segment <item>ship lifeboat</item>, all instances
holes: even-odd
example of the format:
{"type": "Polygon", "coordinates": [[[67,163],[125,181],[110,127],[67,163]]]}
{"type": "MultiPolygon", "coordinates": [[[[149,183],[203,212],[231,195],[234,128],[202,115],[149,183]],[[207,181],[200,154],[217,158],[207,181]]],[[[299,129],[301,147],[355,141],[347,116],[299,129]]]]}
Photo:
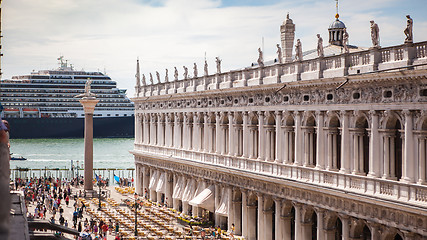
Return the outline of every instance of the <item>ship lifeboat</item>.
{"type": "Polygon", "coordinates": [[[30,108],[23,108],[23,112],[26,114],[38,114],[38,109],[30,108]]]}
{"type": "Polygon", "coordinates": [[[5,114],[19,114],[19,109],[6,108],[3,110],[5,114]]]}

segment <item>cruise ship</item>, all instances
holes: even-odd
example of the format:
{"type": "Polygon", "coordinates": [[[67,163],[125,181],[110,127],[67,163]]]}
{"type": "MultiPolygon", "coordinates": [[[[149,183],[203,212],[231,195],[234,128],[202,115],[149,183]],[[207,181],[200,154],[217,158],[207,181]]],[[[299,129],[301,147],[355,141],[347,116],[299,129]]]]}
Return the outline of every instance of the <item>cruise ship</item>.
{"type": "Polygon", "coordinates": [[[28,75],[13,76],[10,80],[0,80],[0,90],[1,118],[10,122],[10,138],[79,138],[84,136],[84,113],[83,108],[76,96],[85,92],[85,82],[92,79],[91,92],[95,94],[99,100],[94,113],[94,137],[134,137],[134,105],[126,95],[126,90],[117,88],[117,83],[104,73],[96,72],[78,71],[61,56],[58,60],[60,67],[54,70],[48,70],[34,71],[28,75]]]}

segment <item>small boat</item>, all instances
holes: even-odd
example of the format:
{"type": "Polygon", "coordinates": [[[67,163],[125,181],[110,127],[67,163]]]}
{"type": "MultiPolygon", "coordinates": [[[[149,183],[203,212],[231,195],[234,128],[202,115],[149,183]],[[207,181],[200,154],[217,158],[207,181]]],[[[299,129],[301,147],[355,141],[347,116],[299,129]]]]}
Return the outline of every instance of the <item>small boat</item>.
{"type": "Polygon", "coordinates": [[[26,158],[22,156],[14,157],[12,155],[11,160],[19,161],[23,161],[28,160],[26,158]]]}

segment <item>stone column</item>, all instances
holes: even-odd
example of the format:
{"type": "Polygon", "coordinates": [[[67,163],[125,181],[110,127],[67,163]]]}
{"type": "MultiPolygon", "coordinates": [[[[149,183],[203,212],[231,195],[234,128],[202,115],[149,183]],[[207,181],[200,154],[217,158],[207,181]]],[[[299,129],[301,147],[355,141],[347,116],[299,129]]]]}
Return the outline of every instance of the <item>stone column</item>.
{"type": "Polygon", "coordinates": [[[85,152],[84,157],[85,161],[84,174],[84,191],[93,191],[93,115],[95,107],[99,100],[93,97],[84,97],[79,101],[83,106],[85,114],[85,127],[84,138],[85,152]]]}
{"type": "Polygon", "coordinates": [[[264,223],[263,208],[264,202],[263,195],[259,194],[261,195],[257,195],[258,197],[258,217],[258,221],[257,226],[258,224],[258,232],[257,239],[264,239],[265,233],[264,223]]]}
{"type": "Polygon", "coordinates": [[[235,218],[233,204],[233,191],[232,187],[228,186],[226,189],[228,196],[228,203],[227,201],[228,209],[228,219],[227,224],[228,230],[230,230],[232,225],[235,221],[235,218]]]}
{"type": "Polygon", "coordinates": [[[188,118],[189,113],[184,113],[183,126],[183,141],[182,145],[183,149],[189,149],[189,117],[188,118]]]}
{"type": "Polygon", "coordinates": [[[418,154],[419,170],[418,183],[420,184],[424,184],[426,180],[426,147],[427,149],[426,140],[426,136],[424,135],[420,135],[418,139],[418,149],[419,153],[418,154]]]}
{"type": "Polygon", "coordinates": [[[281,125],[282,117],[282,112],[280,111],[276,111],[276,124],[275,128],[276,136],[276,141],[275,152],[276,150],[275,162],[280,163],[284,162],[283,161],[282,146],[282,140],[283,138],[281,125]]]}
{"type": "Polygon", "coordinates": [[[413,117],[412,113],[408,110],[407,110],[403,112],[405,115],[405,132],[404,153],[402,177],[403,181],[412,183],[415,179],[415,174],[414,172],[416,164],[415,165],[414,150],[414,146],[413,123],[413,117]]]}
{"type": "Polygon", "coordinates": [[[234,222],[235,226],[235,235],[242,235],[242,219],[243,217],[242,212],[242,208],[241,206],[242,202],[238,200],[233,200],[234,222]]]}
{"type": "Polygon", "coordinates": [[[238,142],[234,135],[235,132],[233,124],[234,120],[234,114],[233,112],[229,112],[228,114],[229,124],[229,150],[228,154],[231,156],[234,156],[235,150],[235,146],[236,146],[238,142]]]}
{"type": "Polygon", "coordinates": [[[258,150],[258,160],[260,160],[264,161],[265,159],[265,134],[266,136],[264,129],[264,112],[260,111],[258,113],[258,131],[259,135],[258,150]]]}
{"type": "Polygon", "coordinates": [[[283,225],[282,234],[283,238],[278,238],[281,239],[287,240],[291,239],[292,232],[291,225],[291,216],[282,216],[281,218],[283,222],[282,227],[283,225]]]}
{"type": "MultiPolygon", "coordinates": [[[[257,212],[256,211],[256,206],[251,206],[253,205],[249,206],[248,207],[248,221],[247,223],[248,235],[247,239],[250,240],[254,240],[259,239],[261,238],[257,238],[256,234],[256,230],[257,222],[255,221],[257,212]]],[[[260,230],[258,228],[258,234],[260,230]]]]}
{"type": "Polygon", "coordinates": [[[249,139],[250,133],[249,135],[248,120],[248,112],[244,111],[243,114],[243,156],[244,158],[248,158],[249,156],[249,139]]]}
{"type": "Polygon", "coordinates": [[[178,116],[180,116],[176,113],[175,112],[174,121],[174,125],[173,130],[174,134],[173,135],[174,139],[173,142],[173,146],[171,147],[177,148],[179,147],[178,143],[179,133],[179,120],[178,116]]]}
{"type": "Polygon", "coordinates": [[[324,147],[325,147],[324,143],[325,139],[324,130],[324,117],[323,112],[319,111],[316,112],[317,118],[317,138],[316,140],[317,144],[316,155],[317,163],[316,168],[321,169],[325,169],[325,161],[324,156],[325,158],[324,147]]]}
{"type": "Polygon", "coordinates": [[[167,207],[172,207],[172,203],[173,201],[172,197],[173,191],[173,179],[170,181],[171,178],[173,178],[172,174],[173,173],[167,172],[165,174],[165,182],[166,186],[165,191],[165,202],[167,203],[167,207]]]}
{"type": "Polygon", "coordinates": [[[141,195],[140,186],[141,186],[140,181],[140,166],[139,164],[135,164],[135,193],[139,195],[141,195]]]}
{"type": "Polygon", "coordinates": [[[342,122],[341,144],[341,167],[340,172],[345,173],[350,173],[350,148],[347,146],[350,146],[350,142],[349,121],[349,115],[348,111],[342,111],[341,113],[343,121],[342,122]]]}
{"type": "Polygon", "coordinates": [[[324,226],[324,212],[326,212],[322,209],[316,208],[317,222],[317,240],[323,240],[325,239],[324,226]]]}
{"type": "Polygon", "coordinates": [[[301,125],[302,113],[300,112],[296,112],[295,115],[295,156],[295,160],[294,164],[297,165],[301,165],[302,159],[302,134],[301,125]]]}
{"type": "Polygon", "coordinates": [[[221,131],[220,116],[221,112],[217,112],[215,113],[216,117],[216,138],[215,149],[215,153],[220,154],[221,150],[221,131]]]}
{"type": "Polygon", "coordinates": [[[242,233],[241,233],[244,238],[247,239],[248,237],[248,228],[247,224],[248,220],[247,197],[247,191],[245,190],[241,190],[242,194],[242,233]]]}
{"type": "MultiPolygon", "coordinates": [[[[264,221],[263,225],[265,230],[264,231],[264,238],[261,238],[267,240],[272,240],[273,239],[272,224],[272,217],[273,211],[271,210],[264,210],[263,213],[264,217],[263,221],[264,221]]],[[[276,230],[277,232],[277,229],[276,230]]]]}
{"type": "MultiPolygon", "coordinates": [[[[214,194],[215,199],[214,202],[215,200],[215,205],[214,209],[216,210],[219,206],[220,205],[220,201],[221,185],[219,184],[215,184],[215,196],[214,194]]],[[[219,225],[220,221],[220,215],[215,213],[214,219],[215,221],[215,226],[219,225]]]]}
{"type": "Polygon", "coordinates": [[[370,173],[369,171],[368,176],[373,177],[379,177],[380,173],[380,162],[382,161],[378,161],[379,157],[380,141],[378,128],[379,122],[379,117],[376,111],[370,111],[371,117],[372,117],[371,124],[369,154],[369,167],[370,173]]]}
{"type": "Polygon", "coordinates": [[[297,203],[294,203],[295,215],[295,239],[303,239],[302,237],[301,215],[301,205],[297,203]]]}
{"type": "Polygon", "coordinates": [[[134,140],[135,144],[136,144],[140,142],[140,129],[139,125],[140,119],[140,114],[135,114],[135,124],[134,128],[135,136],[135,142],[134,140]]]}
{"type": "Polygon", "coordinates": [[[207,113],[205,113],[203,117],[204,117],[204,144],[203,148],[204,152],[209,152],[209,141],[210,137],[209,132],[209,122],[208,124],[209,118],[209,114],[207,113]]]}
{"type": "Polygon", "coordinates": [[[161,118],[161,114],[157,114],[157,120],[158,118],[157,125],[157,146],[163,146],[163,130],[161,118]]]}
{"type": "Polygon", "coordinates": [[[282,230],[283,225],[282,224],[281,213],[282,203],[280,199],[276,199],[276,198],[272,200],[274,200],[275,208],[275,240],[279,240],[283,239],[283,233],[282,235],[283,228],[282,230]]]}
{"type": "Polygon", "coordinates": [[[383,159],[384,169],[383,178],[388,178],[391,176],[390,173],[390,140],[391,138],[388,133],[384,133],[383,136],[383,159]]]}
{"type": "Polygon", "coordinates": [[[350,226],[350,220],[348,216],[346,215],[341,215],[342,229],[342,240],[349,240],[350,226]]]}

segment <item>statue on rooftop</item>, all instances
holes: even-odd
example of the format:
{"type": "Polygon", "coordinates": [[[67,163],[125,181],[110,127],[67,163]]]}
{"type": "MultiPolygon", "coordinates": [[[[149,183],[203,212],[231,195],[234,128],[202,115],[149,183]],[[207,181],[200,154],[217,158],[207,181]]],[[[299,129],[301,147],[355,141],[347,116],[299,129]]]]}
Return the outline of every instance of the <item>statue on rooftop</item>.
{"type": "Polygon", "coordinates": [[[174,67],[174,78],[176,82],[178,79],[178,71],[176,67],[174,67]]]}
{"type": "Polygon", "coordinates": [[[208,65],[207,60],[205,60],[204,69],[204,76],[208,76],[208,65]]]}
{"type": "Polygon", "coordinates": [[[263,53],[261,49],[262,48],[258,48],[258,50],[259,56],[257,61],[259,66],[262,67],[264,67],[263,53]]]}
{"type": "Polygon", "coordinates": [[[317,51],[318,57],[324,57],[323,41],[323,38],[319,35],[321,34],[317,34],[318,41],[317,44],[317,51]]]}
{"type": "Polygon", "coordinates": [[[153,82],[153,77],[151,72],[150,75],[150,81],[151,85],[155,84],[153,82]]]}
{"type": "Polygon", "coordinates": [[[146,84],[146,78],[144,73],[142,76],[142,83],[144,87],[146,84]]]}
{"type": "Polygon", "coordinates": [[[223,61],[218,58],[220,57],[216,57],[216,64],[217,70],[217,74],[220,74],[221,72],[221,62],[223,61]]]}
{"type": "Polygon", "coordinates": [[[372,20],[370,21],[371,25],[371,35],[372,43],[374,48],[378,48],[379,46],[379,29],[378,25],[373,21],[375,20],[372,20]]]}
{"type": "Polygon", "coordinates": [[[407,21],[407,26],[404,31],[404,32],[406,36],[405,43],[413,43],[413,19],[409,16],[411,15],[406,15],[407,21]]]}
{"type": "Polygon", "coordinates": [[[168,75],[168,69],[164,69],[166,70],[165,73],[165,82],[169,82],[168,75]]]}
{"type": "Polygon", "coordinates": [[[283,62],[282,57],[282,50],[280,46],[280,44],[276,44],[277,50],[277,52],[276,52],[278,55],[278,62],[281,63],[283,62]]]}
{"type": "Polygon", "coordinates": [[[343,39],[342,44],[343,42],[344,51],[345,53],[349,53],[348,45],[347,45],[348,43],[349,35],[346,30],[347,29],[344,29],[343,34],[343,39]]]}
{"type": "Polygon", "coordinates": [[[193,67],[194,73],[194,78],[197,78],[198,74],[197,65],[195,62],[193,67]]]}
{"type": "Polygon", "coordinates": [[[300,39],[297,39],[297,44],[295,46],[295,60],[298,61],[302,61],[303,59],[302,49],[302,45],[300,39]]]}
{"type": "Polygon", "coordinates": [[[184,70],[184,74],[183,72],[184,79],[187,79],[188,77],[188,68],[185,66],[183,66],[184,70]]]}
{"type": "Polygon", "coordinates": [[[156,75],[158,83],[160,83],[160,75],[158,71],[156,71],[156,75]]]}

